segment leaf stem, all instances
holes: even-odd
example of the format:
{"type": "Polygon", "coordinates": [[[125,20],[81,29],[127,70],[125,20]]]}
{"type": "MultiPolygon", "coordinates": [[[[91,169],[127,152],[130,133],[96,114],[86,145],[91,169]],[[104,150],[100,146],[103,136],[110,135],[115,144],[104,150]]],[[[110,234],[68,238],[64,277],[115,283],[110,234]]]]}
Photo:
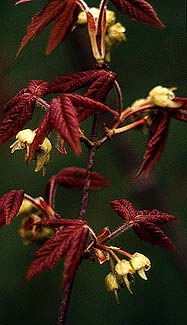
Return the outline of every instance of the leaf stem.
{"type": "Polygon", "coordinates": [[[114,83],[114,84],[117,95],[118,103],[118,111],[120,116],[122,112],[123,103],[122,96],[122,94],[121,89],[118,82],[117,81],[116,79],[114,83]]]}
{"type": "Polygon", "coordinates": [[[124,224],[118,228],[106,237],[103,239],[104,240],[99,243],[101,244],[105,244],[107,242],[120,234],[125,231],[132,226],[131,220],[130,222],[128,222],[124,224]]]}
{"type": "Polygon", "coordinates": [[[41,98],[40,97],[36,97],[37,104],[38,102],[41,106],[46,107],[44,108],[48,111],[50,107],[50,105],[45,101],[41,98]]]}

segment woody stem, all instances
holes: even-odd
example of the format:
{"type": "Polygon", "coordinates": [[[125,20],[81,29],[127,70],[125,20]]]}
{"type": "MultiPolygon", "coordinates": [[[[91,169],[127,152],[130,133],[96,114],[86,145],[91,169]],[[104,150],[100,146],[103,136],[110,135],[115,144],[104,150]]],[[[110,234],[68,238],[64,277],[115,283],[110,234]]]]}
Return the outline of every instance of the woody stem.
{"type": "Polygon", "coordinates": [[[99,120],[100,112],[96,112],[94,116],[93,124],[92,128],[91,137],[91,141],[93,142],[93,146],[92,147],[89,151],[88,161],[86,173],[86,177],[83,189],[81,203],[80,208],[79,217],[81,220],[85,219],[86,211],[88,202],[88,198],[91,180],[92,166],[93,168],[95,156],[97,148],[96,144],[96,140],[99,122],[99,120]]]}

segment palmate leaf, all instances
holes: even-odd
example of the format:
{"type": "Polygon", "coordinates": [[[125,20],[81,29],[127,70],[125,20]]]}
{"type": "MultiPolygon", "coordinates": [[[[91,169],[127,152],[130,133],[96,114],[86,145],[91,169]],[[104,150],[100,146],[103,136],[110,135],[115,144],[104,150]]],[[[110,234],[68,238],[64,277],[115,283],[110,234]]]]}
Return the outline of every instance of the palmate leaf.
{"type": "Polygon", "coordinates": [[[48,83],[41,80],[31,80],[27,88],[23,89],[5,104],[3,111],[6,115],[2,120],[0,124],[0,144],[4,143],[14,135],[15,135],[22,129],[24,125],[32,119],[33,112],[36,104],[37,97],[46,95],[48,91],[48,83]]]}
{"type": "Polygon", "coordinates": [[[137,177],[143,172],[145,176],[149,176],[150,173],[159,159],[163,151],[167,136],[169,127],[170,117],[168,113],[166,112],[162,111],[158,112],[155,120],[152,125],[150,129],[150,133],[145,153],[143,158],[144,158],[143,162],[139,170],[136,175],[137,177]]]}
{"type": "MultiPolygon", "coordinates": [[[[50,206],[53,206],[53,202],[56,189],[57,185],[59,185],[66,188],[77,189],[83,189],[85,183],[86,175],[86,169],[84,169],[76,167],[68,167],[63,169],[59,172],[59,173],[51,177],[48,182],[46,187],[45,196],[46,201],[48,202],[50,206]]],[[[96,172],[91,172],[91,176],[90,189],[99,189],[103,187],[109,186],[110,184],[103,176],[96,172]]]]}
{"type": "Polygon", "coordinates": [[[0,226],[4,224],[10,224],[12,220],[17,214],[19,210],[22,203],[24,194],[24,190],[13,190],[3,195],[0,199],[0,226]]]}
{"type": "Polygon", "coordinates": [[[118,11],[122,13],[127,15],[134,20],[137,20],[151,25],[156,27],[163,28],[164,28],[164,24],[161,22],[152,6],[146,1],[144,0],[112,0],[110,1],[114,4],[118,11]]]}
{"type": "Polygon", "coordinates": [[[22,40],[19,48],[17,54],[18,55],[28,42],[34,39],[37,35],[41,33],[50,22],[54,20],[55,22],[52,31],[47,49],[47,54],[49,54],[54,48],[58,46],[60,42],[64,39],[71,29],[76,21],[78,16],[77,12],[78,6],[73,0],[49,0],[47,4],[33,17],[31,22],[27,29],[26,33],[22,40]],[[66,17],[68,13],[68,18],[66,17]]]}
{"type": "Polygon", "coordinates": [[[112,209],[116,212],[132,226],[132,228],[139,238],[139,239],[143,241],[147,241],[155,245],[157,245],[171,249],[176,248],[172,242],[169,237],[165,234],[163,230],[157,226],[163,224],[177,220],[177,218],[167,213],[161,212],[155,209],[153,210],[137,210],[133,207],[132,203],[124,199],[120,200],[115,200],[111,202],[112,209]]]}
{"type": "MultiPolygon", "coordinates": [[[[81,261],[89,232],[89,230],[84,221],[78,220],[78,224],[73,222],[75,220],[71,220],[70,224],[66,224],[67,221],[58,219],[55,226],[63,227],[63,229],[58,231],[55,235],[46,242],[41,248],[37,250],[35,259],[30,266],[27,273],[26,278],[29,279],[43,271],[48,268],[53,268],[56,264],[62,257],[66,255],[64,270],[63,281],[62,287],[63,289],[73,281],[74,276],[81,261]]],[[[54,227],[54,220],[49,221],[37,224],[40,224],[54,227]]]]}

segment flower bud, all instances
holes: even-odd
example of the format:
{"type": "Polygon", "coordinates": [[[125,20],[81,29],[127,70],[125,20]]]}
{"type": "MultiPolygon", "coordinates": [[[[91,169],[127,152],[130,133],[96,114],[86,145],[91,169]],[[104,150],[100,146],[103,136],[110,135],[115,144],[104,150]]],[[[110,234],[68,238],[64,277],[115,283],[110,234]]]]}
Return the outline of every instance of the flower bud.
{"type": "Polygon", "coordinates": [[[147,275],[146,277],[145,271],[148,271],[151,267],[151,263],[149,259],[144,255],[136,252],[132,257],[130,260],[130,264],[131,264],[133,269],[138,272],[139,275],[142,279],[147,280],[147,275]]]}

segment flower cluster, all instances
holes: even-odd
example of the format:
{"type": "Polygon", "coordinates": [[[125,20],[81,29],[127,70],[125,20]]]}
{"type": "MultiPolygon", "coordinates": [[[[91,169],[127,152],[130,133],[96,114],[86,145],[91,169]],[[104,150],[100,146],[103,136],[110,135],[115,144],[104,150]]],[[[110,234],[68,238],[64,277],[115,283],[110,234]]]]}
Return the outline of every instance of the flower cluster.
{"type": "MultiPolygon", "coordinates": [[[[29,149],[34,139],[36,133],[30,129],[26,129],[21,131],[16,135],[16,139],[18,139],[10,146],[11,150],[11,153],[13,153],[17,150],[22,150],[26,149],[26,160],[29,155],[29,149]]],[[[36,160],[36,165],[35,172],[36,172],[40,171],[43,167],[43,173],[45,173],[45,168],[49,162],[50,157],[50,153],[52,149],[52,147],[51,143],[48,138],[45,138],[43,142],[36,151],[35,156],[31,159],[36,160]]]]}
{"type": "Polygon", "coordinates": [[[122,287],[126,286],[130,293],[132,293],[131,284],[134,280],[134,276],[136,272],[137,272],[142,279],[147,280],[147,276],[146,276],[145,272],[149,270],[151,266],[151,263],[149,259],[144,255],[140,253],[136,252],[132,256],[129,260],[129,261],[125,259],[119,260],[115,266],[114,270],[113,270],[106,276],[105,280],[106,286],[108,291],[114,293],[118,303],[118,292],[122,287]]]}

